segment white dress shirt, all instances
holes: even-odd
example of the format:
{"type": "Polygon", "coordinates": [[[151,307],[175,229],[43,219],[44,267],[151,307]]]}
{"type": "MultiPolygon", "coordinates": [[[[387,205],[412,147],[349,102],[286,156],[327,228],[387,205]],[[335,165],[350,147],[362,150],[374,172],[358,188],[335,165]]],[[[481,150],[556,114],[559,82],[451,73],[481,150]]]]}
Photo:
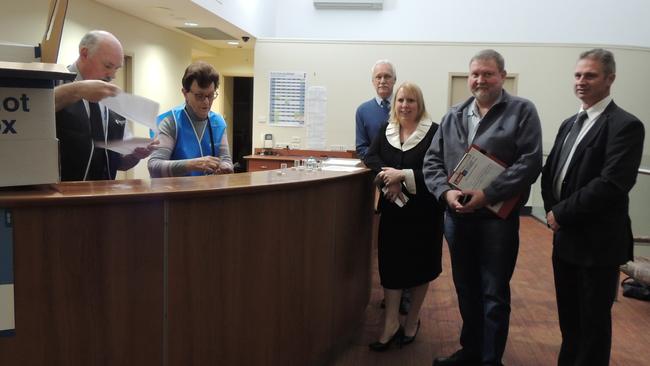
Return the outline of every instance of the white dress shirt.
{"type": "Polygon", "coordinates": [[[576,148],[580,142],[597,121],[600,116],[612,100],[612,96],[608,96],[584,111],[582,105],[579,109],[578,113],[585,111],[587,114],[587,118],[584,123],[573,146],[570,151],[566,162],[563,167],[559,177],[555,181],[554,192],[557,197],[561,197],[561,193],[562,183],[565,177],[572,158],[576,148]]]}

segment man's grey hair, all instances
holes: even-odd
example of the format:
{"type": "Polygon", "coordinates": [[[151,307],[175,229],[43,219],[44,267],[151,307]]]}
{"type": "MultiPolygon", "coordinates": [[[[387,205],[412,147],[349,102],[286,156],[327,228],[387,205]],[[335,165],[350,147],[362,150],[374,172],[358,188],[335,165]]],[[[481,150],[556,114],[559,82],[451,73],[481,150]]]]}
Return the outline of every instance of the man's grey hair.
{"type": "Polygon", "coordinates": [[[101,41],[109,34],[105,31],[97,30],[92,30],[84,35],[81,40],[79,44],[79,51],[83,48],[87,48],[90,55],[94,54],[98,47],[101,41]]]}
{"type": "Polygon", "coordinates": [[[396,69],[392,62],[391,62],[387,59],[380,59],[375,62],[371,69],[371,78],[372,76],[373,78],[376,67],[383,64],[388,65],[391,69],[394,78],[397,79],[396,70],[396,69]]]}
{"type": "Polygon", "coordinates": [[[498,68],[499,72],[505,72],[505,63],[504,59],[502,55],[496,51],[492,49],[484,49],[475,54],[470,60],[469,65],[476,60],[494,60],[498,68]]]}
{"type": "Polygon", "coordinates": [[[600,62],[603,66],[603,71],[606,76],[616,73],[616,65],[614,56],[612,52],[601,48],[596,48],[584,52],[579,55],[579,60],[587,59],[591,59],[600,62]]]}

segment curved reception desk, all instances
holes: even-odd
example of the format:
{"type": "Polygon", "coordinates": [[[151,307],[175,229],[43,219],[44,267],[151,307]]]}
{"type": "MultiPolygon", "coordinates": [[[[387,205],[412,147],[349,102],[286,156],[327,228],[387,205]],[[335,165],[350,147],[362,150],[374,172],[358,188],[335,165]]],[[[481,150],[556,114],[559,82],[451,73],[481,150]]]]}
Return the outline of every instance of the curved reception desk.
{"type": "Polygon", "coordinates": [[[284,175],[271,171],[220,176],[96,182],[78,182],[0,190],[0,205],[12,225],[15,334],[0,338],[0,365],[161,365],[320,365],[359,328],[369,297],[373,189],[370,172],[313,172],[290,170],[284,175]]]}

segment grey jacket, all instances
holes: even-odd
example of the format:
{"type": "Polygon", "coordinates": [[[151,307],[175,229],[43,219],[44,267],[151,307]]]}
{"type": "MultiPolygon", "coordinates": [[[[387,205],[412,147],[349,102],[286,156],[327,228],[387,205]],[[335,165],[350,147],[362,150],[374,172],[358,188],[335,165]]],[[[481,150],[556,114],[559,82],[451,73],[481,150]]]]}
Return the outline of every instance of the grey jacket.
{"type": "MultiPolygon", "coordinates": [[[[492,155],[508,166],[484,191],[488,204],[494,204],[521,193],[520,200],[514,213],[525,204],[530,193],[530,187],[536,180],[542,168],[542,137],[540,120],[534,104],[528,100],[510,95],[504,90],[501,98],[489,111],[480,122],[472,145],[477,145],[488,154],[492,155]]],[[[467,115],[469,106],[475,101],[473,96],[466,101],[453,106],[443,118],[424,159],[423,172],[427,188],[437,199],[441,200],[443,193],[452,188],[446,180],[462,157],[469,146],[467,139],[468,133],[467,115]]]]}

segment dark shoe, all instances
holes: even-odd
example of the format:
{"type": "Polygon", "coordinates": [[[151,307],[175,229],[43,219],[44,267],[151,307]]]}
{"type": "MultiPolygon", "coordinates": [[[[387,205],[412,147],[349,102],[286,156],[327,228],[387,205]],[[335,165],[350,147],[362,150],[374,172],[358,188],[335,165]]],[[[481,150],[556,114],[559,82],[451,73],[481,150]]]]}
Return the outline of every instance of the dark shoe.
{"type": "Polygon", "coordinates": [[[399,327],[395,334],[385,343],[379,341],[369,344],[369,348],[373,351],[382,352],[387,350],[390,348],[391,344],[395,342],[399,348],[401,348],[402,340],[404,335],[402,326],[399,327]]]}
{"type": "Polygon", "coordinates": [[[433,362],[433,366],[472,366],[479,365],[482,363],[477,360],[468,358],[464,355],[462,350],[460,350],[447,357],[436,358],[433,362]]]}
{"type": "Polygon", "coordinates": [[[415,339],[418,333],[420,326],[420,320],[418,320],[416,330],[413,336],[408,336],[404,335],[401,342],[402,345],[407,345],[413,342],[415,339]]]}

